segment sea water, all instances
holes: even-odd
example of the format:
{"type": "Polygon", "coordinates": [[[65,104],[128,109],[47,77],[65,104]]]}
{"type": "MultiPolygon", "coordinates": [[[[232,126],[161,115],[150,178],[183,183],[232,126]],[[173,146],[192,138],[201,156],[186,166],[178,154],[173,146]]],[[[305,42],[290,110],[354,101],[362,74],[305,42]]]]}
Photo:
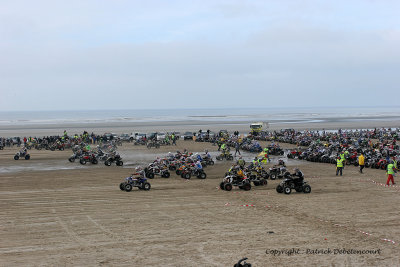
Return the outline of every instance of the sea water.
{"type": "Polygon", "coordinates": [[[44,125],[105,123],[144,122],[154,123],[159,122],[180,122],[185,121],[194,122],[198,121],[234,123],[241,122],[253,122],[258,121],[272,123],[302,123],[325,122],[363,121],[396,120],[400,120],[400,107],[349,107],[325,108],[321,107],[317,108],[244,108],[231,107],[233,108],[209,109],[166,109],[96,110],[42,111],[24,111],[0,112],[0,126],[44,125]]]}

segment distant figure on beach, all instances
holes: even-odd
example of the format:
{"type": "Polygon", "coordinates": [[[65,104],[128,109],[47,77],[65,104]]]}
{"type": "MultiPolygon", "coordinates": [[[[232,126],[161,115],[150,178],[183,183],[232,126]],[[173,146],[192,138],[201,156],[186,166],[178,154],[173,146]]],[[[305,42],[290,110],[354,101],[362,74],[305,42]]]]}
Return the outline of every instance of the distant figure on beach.
{"type": "Polygon", "coordinates": [[[175,133],[172,133],[171,137],[172,141],[172,144],[175,145],[176,145],[176,138],[175,133]]]}
{"type": "Polygon", "coordinates": [[[343,159],[339,156],[336,161],[337,163],[336,171],[336,175],[337,177],[340,171],[340,176],[342,176],[343,167],[344,159],[343,159]]]}
{"type": "Polygon", "coordinates": [[[394,174],[397,172],[395,166],[394,168],[394,163],[391,159],[390,162],[387,167],[387,171],[388,177],[386,185],[389,185],[390,180],[391,181],[393,186],[395,184],[394,179],[394,174]]]}
{"type": "Polygon", "coordinates": [[[365,159],[363,154],[362,152],[358,158],[360,168],[359,172],[362,173],[363,173],[363,170],[365,166],[365,159]]]}
{"type": "Polygon", "coordinates": [[[240,146],[239,142],[236,142],[235,145],[235,156],[236,158],[236,154],[239,153],[239,155],[241,155],[240,150],[239,151],[240,147],[240,146]]]}

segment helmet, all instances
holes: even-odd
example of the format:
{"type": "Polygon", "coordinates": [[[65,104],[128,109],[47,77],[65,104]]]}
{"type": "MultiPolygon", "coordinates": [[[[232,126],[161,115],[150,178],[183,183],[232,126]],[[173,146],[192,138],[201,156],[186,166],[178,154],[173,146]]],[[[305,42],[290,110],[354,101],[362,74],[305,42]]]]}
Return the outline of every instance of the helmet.
{"type": "Polygon", "coordinates": [[[208,153],[208,150],[206,148],[205,153],[208,153]]]}
{"type": "Polygon", "coordinates": [[[142,170],[143,169],[139,166],[135,168],[135,172],[136,170],[138,172],[142,170]]]}

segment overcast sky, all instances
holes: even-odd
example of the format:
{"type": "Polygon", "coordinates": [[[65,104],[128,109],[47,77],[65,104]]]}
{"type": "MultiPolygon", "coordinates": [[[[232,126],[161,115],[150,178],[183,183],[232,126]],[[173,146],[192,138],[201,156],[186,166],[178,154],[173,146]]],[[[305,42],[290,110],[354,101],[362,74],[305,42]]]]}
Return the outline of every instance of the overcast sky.
{"type": "Polygon", "coordinates": [[[42,1],[38,0],[1,0],[0,8],[0,110],[50,110],[171,108],[264,107],[369,106],[399,105],[400,91],[400,0],[331,0],[259,0],[244,1],[228,0],[171,1],[97,0],[42,1]]]}

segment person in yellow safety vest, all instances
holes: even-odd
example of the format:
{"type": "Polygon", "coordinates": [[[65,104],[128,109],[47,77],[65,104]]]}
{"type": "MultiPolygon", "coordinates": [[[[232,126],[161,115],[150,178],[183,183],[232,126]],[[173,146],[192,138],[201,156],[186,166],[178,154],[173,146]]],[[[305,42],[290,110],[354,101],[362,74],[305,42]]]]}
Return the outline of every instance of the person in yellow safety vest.
{"type": "Polygon", "coordinates": [[[227,148],[226,144],[224,142],[221,146],[222,152],[224,155],[227,148]]]}
{"type": "Polygon", "coordinates": [[[362,173],[363,173],[362,169],[363,170],[365,166],[365,158],[362,152],[358,158],[360,169],[359,172],[362,173]]]}
{"type": "Polygon", "coordinates": [[[340,157],[343,161],[343,165],[342,168],[344,168],[345,160],[346,160],[345,155],[346,154],[342,152],[341,154],[340,152],[340,157]]]}
{"type": "Polygon", "coordinates": [[[336,161],[337,162],[336,175],[337,177],[340,171],[340,176],[342,176],[342,172],[343,168],[344,159],[343,159],[340,157],[338,157],[336,161]]]}
{"type": "Polygon", "coordinates": [[[266,160],[266,161],[271,162],[270,158],[269,157],[269,152],[268,154],[269,150],[268,148],[264,148],[264,156],[266,160]]]}
{"type": "Polygon", "coordinates": [[[394,185],[395,184],[394,179],[393,177],[396,171],[396,169],[395,169],[393,161],[391,160],[387,167],[387,171],[388,177],[386,185],[389,185],[389,182],[392,181],[392,185],[394,185]]]}

